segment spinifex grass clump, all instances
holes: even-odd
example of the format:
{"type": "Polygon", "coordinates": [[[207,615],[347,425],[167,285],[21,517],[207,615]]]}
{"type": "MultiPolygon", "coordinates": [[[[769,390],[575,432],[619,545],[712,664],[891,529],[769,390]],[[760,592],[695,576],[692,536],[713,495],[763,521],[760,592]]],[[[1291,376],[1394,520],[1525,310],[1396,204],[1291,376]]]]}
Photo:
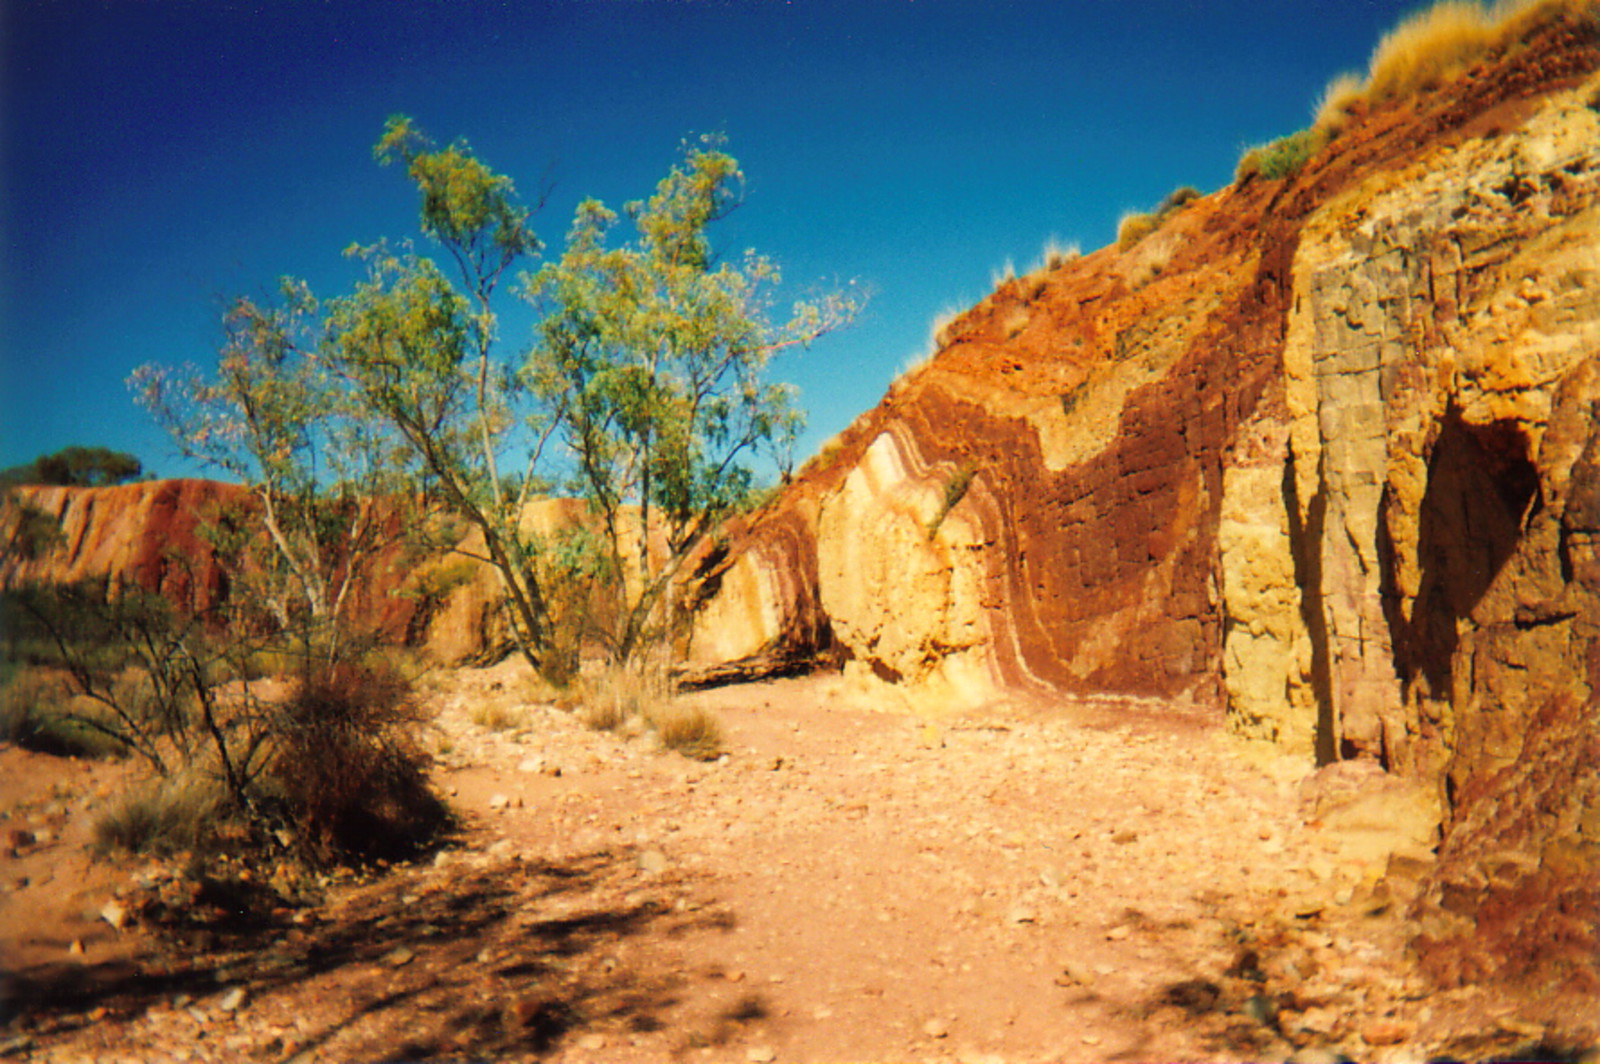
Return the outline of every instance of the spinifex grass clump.
{"type": "Polygon", "coordinates": [[[229,818],[226,793],[212,776],[194,770],[173,778],[153,778],[119,796],[94,822],[95,846],[101,852],[121,851],[162,856],[186,853],[198,856],[214,849],[229,818]]]}
{"type": "Polygon", "coordinates": [[[1337,138],[1363,108],[1378,107],[1434,89],[1460,76],[1481,61],[1520,45],[1539,29],[1563,21],[1586,27],[1591,32],[1600,32],[1600,4],[1592,0],[1505,0],[1488,6],[1474,0],[1442,0],[1407,17],[1382,38],[1370,57],[1366,74],[1342,73],[1330,82],[1316,105],[1312,127],[1247,150],[1238,162],[1236,180],[1258,176],[1274,180],[1290,177],[1337,138]]]}
{"type": "Polygon", "coordinates": [[[713,760],[722,754],[722,731],[717,719],[705,709],[679,702],[667,670],[660,664],[636,662],[627,666],[613,666],[581,683],[582,720],[592,729],[604,731],[625,731],[632,726],[653,730],[662,747],[697,760],[713,760]]]}

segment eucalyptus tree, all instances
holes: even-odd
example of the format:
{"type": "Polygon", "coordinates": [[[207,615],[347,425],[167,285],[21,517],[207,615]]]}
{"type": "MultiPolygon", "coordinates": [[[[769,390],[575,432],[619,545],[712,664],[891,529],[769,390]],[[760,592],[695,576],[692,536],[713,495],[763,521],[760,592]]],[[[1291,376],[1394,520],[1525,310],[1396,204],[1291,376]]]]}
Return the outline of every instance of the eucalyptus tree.
{"type": "Polygon", "coordinates": [[[753,460],[764,450],[786,455],[804,421],[793,386],[765,379],[770,360],[785,348],[805,345],[852,320],[861,302],[853,286],[794,304],[780,321],[773,318],[779,271],[771,260],[752,251],[730,261],[716,253],[709,230],[742,202],[744,175],[716,137],[691,142],[649,199],[625,204],[623,213],[635,229],[631,239],[612,245],[622,217],[595,199],[579,205],[563,255],[526,279],[525,293],[540,314],[525,376],[547,425],[570,463],[569,486],[588,502],[603,532],[610,626],[601,633],[613,658],[625,660],[667,634],[675,618],[673,596],[684,562],[703,539],[751,496],[753,460]]]}
{"type": "Polygon", "coordinates": [[[511,363],[497,356],[498,318],[493,299],[508,269],[538,253],[540,244],[528,221],[532,211],[519,201],[513,181],[487,167],[463,140],[436,149],[406,115],[390,118],[373,154],[383,166],[401,162],[421,195],[420,229],[444,251],[453,272],[408,246],[353,246],[347,253],[364,260],[368,274],[351,295],[331,302],[324,348],[330,364],[352,387],[360,402],[395,428],[422,473],[427,490],[477,531],[483,549],[457,547],[490,564],[499,577],[514,642],[527,659],[546,676],[562,681],[575,665],[575,654],[559,644],[550,626],[541,540],[522,532],[520,515],[543,482],[538,475],[545,437],[520,431],[529,425],[511,363]]]}
{"type": "Polygon", "coordinates": [[[277,621],[279,632],[297,634],[308,653],[334,660],[342,651],[344,613],[365,562],[384,542],[385,515],[372,501],[393,494],[402,468],[386,440],[387,426],[351,397],[320,357],[319,305],[305,283],[285,278],[277,300],[236,299],[224,315],[225,336],[214,373],[149,364],[136,369],[129,384],[186,457],[251,489],[255,512],[211,514],[210,533],[222,554],[233,559],[236,585],[277,621]],[[266,549],[252,530],[257,523],[265,533],[266,549]]]}
{"type": "MultiPolygon", "coordinates": [[[[431,259],[410,243],[353,245],[346,252],[366,269],[350,294],[319,304],[303,282],[287,281],[279,306],[237,302],[215,380],[146,367],[135,376],[144,400],[191,454],[253,485],[280,561],[315,616],[336,615],[349,581],[327,582],[328,557],[308,515],[330,483],[415,497],[448,509],[476,532],[454,544],[498,573],[513,641],[530,663],[557,683],[573,675],[581,639],[599,637],[612,659],[625,660],[665,636],[674,617],[673,589],[696,546],[751,495],[756,456],[771,451],[784,463],[803,422],[793,387],[765,379],[772,356],[847,324],[861,304],[853,285],[774,314],[779,271],[754,251],[730,261],[717,254],[709,230],[742,200],[743,174],[715,138],[690,143],[650,198],[622,208],[636,232],[614,246],[621,216],[592,199],[579,207],[562,257],[528,271],[542,249],[513,181],[483,163],[464,140],[437,148],[407,116],[394,116],[373,150],[380,165],[401,164],[420,195],[419,228],[443,254],[431,259]],[[508,276],[521,265],[522,295],[538,314],[531,349],[504,354],[497,306],[508,276]],[[586,501],[588,520],[543,536],[525,526],[528,503],[556,488],[586,501]]],[[[348,536],[369,536],[371,528],[348,526],[348,536]]]]}

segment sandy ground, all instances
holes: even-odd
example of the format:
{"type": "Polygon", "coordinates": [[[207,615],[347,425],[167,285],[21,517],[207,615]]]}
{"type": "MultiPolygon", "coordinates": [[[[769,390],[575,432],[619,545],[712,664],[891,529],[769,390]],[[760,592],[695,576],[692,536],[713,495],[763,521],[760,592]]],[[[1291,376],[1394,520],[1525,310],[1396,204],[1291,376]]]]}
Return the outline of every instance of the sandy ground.
{"type": "Polygon", "coordinates": [[[721,719],[727,756],[706,764],[658,749],[650,735],[589,731],[575,713],[530,701],[526,677],[512,664],[431,677],[439,784],[464,821],[458,839],[427,862],[323,882],[312,904],[280,907],[258,921],[183,936],[112,924],[119,908],[174,883],[170,866],[138,859],[93,861],[87,847],[92,815],[124,785],[127,766],[75,763],[0,747],[0,808],[10,849],[0,874],[0,940],[10,975],[0,1059],[68,1061],[557,1060],[817,1061],[1405,1060],[1518,1053],[1561,1028],[1538,1004],[1474,991],[1430,992],[1407,962],[1404,885],[1373,885],[1395,850],[1425,867],[1427,825],[1415,796],[1361,765],[1317,771],[1228,737],[1208,713],[1129,701],[999,704],[938,720],[916,713],[895,690],[824,676],[729,688],[693,696],[721,719]]]}

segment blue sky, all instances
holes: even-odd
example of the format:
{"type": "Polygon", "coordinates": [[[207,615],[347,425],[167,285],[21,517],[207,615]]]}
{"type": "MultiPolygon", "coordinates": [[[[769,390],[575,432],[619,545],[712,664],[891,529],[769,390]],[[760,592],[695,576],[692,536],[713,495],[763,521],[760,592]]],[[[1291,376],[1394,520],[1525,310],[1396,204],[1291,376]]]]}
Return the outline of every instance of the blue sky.
{"type": "MultiPolygon", "coordinates": [[[[1338,71],[1362,68],[1378,38],[1414,5],[1390,0],[762,0],[530,0],[518,4],[474,0],[0,0],[0,467],[77,443],[131,451],[160,475],[194,474],[131,398],[124,380],[142,362],[207,364],[220,341],[219,309],[230,295],[265,292],[284,273],[305,277],[321,295],[341,294],[354,280],[346,245],[415,234],[416,202],[402,174],[375,165],[370,151],[388,114],[409,113],[440,142],[461,137],[529,194],[548,176],[555,187],[534,228],[558,249],[577,200],[594,195],[613,206],[649,194],[686,135],[719,130],[747,173],[747,200],[719,237],[729,251],[753,247],[782,264],[788,293],[854,278],[876,294],[856,327],[775,364],[775,376],[800,384],[810,417],[802,458],[879,399],[900,368],[923,351],[934,315],[980,300],[1007,259],[1026,269],[1050,237],[1091,250],[1111,241],[1122,212],[1149,208],[1181,183],[1210,191],[1227,183],[1242,147],[1303,127],[1322,87],[1338,71]]],[[[507,316],[506,353],[525,344],[527,323],[507,316]]]]}

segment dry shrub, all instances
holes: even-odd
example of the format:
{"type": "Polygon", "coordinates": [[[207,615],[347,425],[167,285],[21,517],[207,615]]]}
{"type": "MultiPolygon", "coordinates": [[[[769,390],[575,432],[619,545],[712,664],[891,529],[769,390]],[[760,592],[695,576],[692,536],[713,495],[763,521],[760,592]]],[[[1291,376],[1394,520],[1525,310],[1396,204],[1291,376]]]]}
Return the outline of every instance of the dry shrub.
{"type": "Polygon", "coordinates": [[[651,721],[663,746],[692,759],[704,761],[716,760],[722,752],[722,735],[721,728],[715,717],[699,706],[669,705],[657,710],[651,721]]]}
{"type": "Polygon", "coordinates": [[[1176,188],[1169,192],[1158,207],[1156,212],[1159,219],[1164,219],[1171,214],[1202,198],[1202,194],[1196,187],[1185,185],[1176,188]]]}
{"type": "Polygon", "coordinates": [[[115,737],[115,721],[110,720],[101,706],[76,694],[71,679],[66,673],[46,668],[23,667],[13,670],[0,684],[0,741],[13,742],[22,748],[63,757],[108,758],[127,754],[127,745],[115,737]]]}
{"type": "Polygon", "coordinates": [[[582,719],[586,725],[597,730],[612,731],[627,729],[636,722],[654,731],[663,747],[695,759],[712,761],[722,753],[721,729],[715,718],[705,710],[676,702],[672,682],[664,665],[650,660],[612,666],[582,682],[582,719]]]}
{"type": "Polygon", "coordinates": [[[95,849],[103,853],[117,851],[164,856],[181,853],[200,854],[212,849],[222,828],[229,818],[227,796],[217,779],[194,770],[179,776],[153,779],[116,799],[94,822],[95,849]]]}
{"type": "Polygon", "coordinates": [[[612,665],[595,676],[585,678],[581,684],[581,718],[586,725],[596,730],[613,731],[622,728],[631,720],[651,721],[672,697],[672,687],[664,667],[649,662],[612,665]]]}
{"type": "Polygon", "coordinates": [[[306,857],[321,863],[404,858],[426,847],[449,822],[448,812],[428,786],[428,759],[416,739],[425,718],[407,681],[394,671],[367,665],[337,665],[312,672],[278,709],[269,789],[281,798],[284,813],[306,857]]]}

